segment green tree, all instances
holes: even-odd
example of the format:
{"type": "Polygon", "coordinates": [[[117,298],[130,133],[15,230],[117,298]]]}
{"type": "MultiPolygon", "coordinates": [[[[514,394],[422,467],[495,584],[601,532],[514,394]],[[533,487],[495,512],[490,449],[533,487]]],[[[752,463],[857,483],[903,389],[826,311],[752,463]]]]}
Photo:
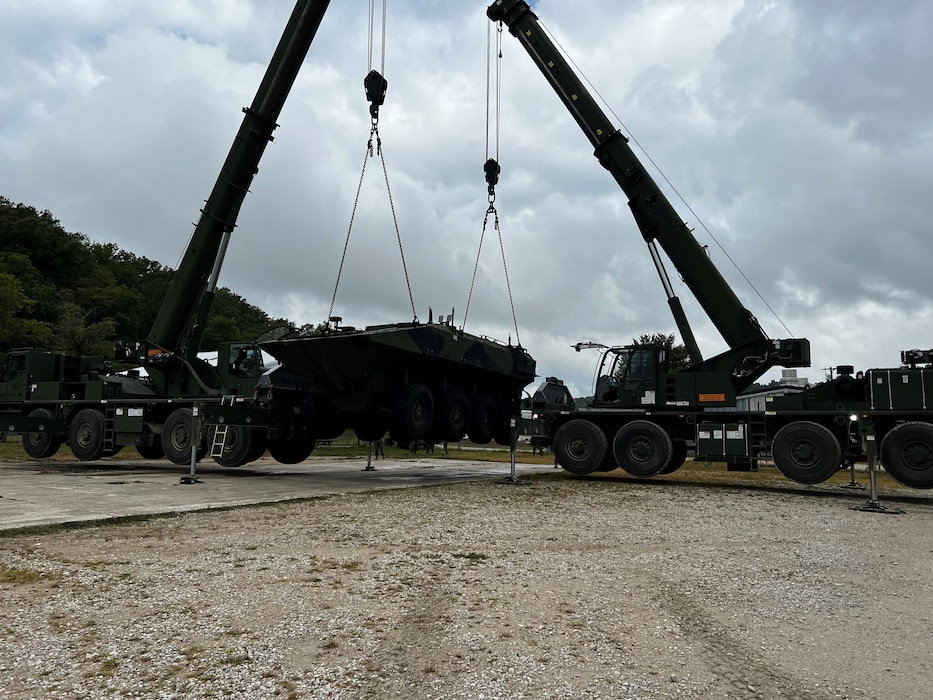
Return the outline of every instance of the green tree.
{"type": "Polygon", "coordinates": [[[637,339],[633,339],[633,344],[638,345],[654,344],[667,346],[669,349],[669,372],[674,373],[681,371],[690,366],[690,361],[687,349],[683,344],[676,344],[676,334],[655,333],[653,334],[643,334],[637,339]]]}
{"type": "Polygon", "coordinates": [[[26,319],[19,317],[20,312],[27,310],[34,302],[27,297],[23,291],[18,280],[13,275],[0,271],[0,348],[7,348],[21,346],[46,346],[50,343],[52,334],[51,329],[45,323],[32,319],[26,319]]]}
{"type": "Polygon", "coordinates": [[[87,314],[76,304],[67,301],[63,306],[57,331],[54,341],[54,348],[59,351],[68,354],[101,356],[108,357],[113,355],[114,320],[108,319],[89,323],[87,314]]]}

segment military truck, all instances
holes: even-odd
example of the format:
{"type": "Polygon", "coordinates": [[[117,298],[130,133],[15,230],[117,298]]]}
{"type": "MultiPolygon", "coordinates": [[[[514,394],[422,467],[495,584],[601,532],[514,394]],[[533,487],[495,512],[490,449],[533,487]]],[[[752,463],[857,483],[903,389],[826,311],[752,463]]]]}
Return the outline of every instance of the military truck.
{"type": "Polygon", "coordinates": [[[204,455],[210,443],[213,457],[221,464],[235,467],[260,455],[267,447],[274,456],[279,450],[288,461],[314,445],[304,406],[312,401],[309,385],[281,366],[264,373],[262,350],[248,342],[222,343],[218,361],[214,366],[197,356],[211,309],[222,264],[242,204],[267,144],[272,141],[277,119],[330,1],[326,0],[298,0],[251,105],[243,110],[243,120],[193,232],[146,341],[119,345],[114,360],[141,364],[143,371],[136,376],[118,375],[99,358],[81,358],[34,349],[13,350],[7,355],[0,394],[0,411],[8,433],[25,433],[24,444],[30,456],[51,456],[66,440],[77,459],[94,460],[132,444],[145,456],[164,455],[179,465],[204,455]],[[252,396],[262,376],[268,393],[273,386],[283,422],[275,432],[245,429],[222,433],[223,441],[216,440],[218,429],[202,430],[204,424],[195,419],[200,404],[229,402],[233,396],[252,396]]]}

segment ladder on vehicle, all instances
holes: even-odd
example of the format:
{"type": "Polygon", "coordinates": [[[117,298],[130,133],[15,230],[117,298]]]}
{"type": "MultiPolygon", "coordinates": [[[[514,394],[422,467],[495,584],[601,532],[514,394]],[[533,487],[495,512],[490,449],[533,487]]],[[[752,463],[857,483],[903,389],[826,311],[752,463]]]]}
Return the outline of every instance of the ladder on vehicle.
{"type": "MultiPolygon", "coordinates": [[[[214,428],[210,454],[211,458],[220,458],[223,454],[229,425],[225,424],[219,424],[214,428]]],[[[221,405],[234,405],[235,395],[221,396],[221,405]]]]}
{"type": "Polygon", "coordinates": [[[105,455],[114,453],[115,449],[115,408],[109,405],[105,409],[105,415],[103,439],[103,452],[105,455]]]}

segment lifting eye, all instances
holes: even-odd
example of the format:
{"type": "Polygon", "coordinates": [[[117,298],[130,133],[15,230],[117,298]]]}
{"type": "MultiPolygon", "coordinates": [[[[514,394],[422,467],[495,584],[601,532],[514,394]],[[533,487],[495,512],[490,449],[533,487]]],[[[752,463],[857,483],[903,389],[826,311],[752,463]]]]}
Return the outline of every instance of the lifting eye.
{"type": "Polygon", "coordinates": [[[650,206],[653,206],[657,204],[658,196],[657,194],[651,194],[653,195],[649,195],[646,199],[646,203],[650,206]]]}

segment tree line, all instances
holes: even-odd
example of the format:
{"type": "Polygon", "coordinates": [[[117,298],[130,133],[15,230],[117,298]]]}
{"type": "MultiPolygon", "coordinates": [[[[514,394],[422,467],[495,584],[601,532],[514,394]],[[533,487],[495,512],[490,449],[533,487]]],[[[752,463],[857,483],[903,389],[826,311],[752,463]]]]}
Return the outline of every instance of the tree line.
{"type": "MultiPolygon", "coordinates": [[[[115,340],[136,341],[147,337],[174,273],[172,269],[157,262],[123,250],[111,243],[94,243],[84,234],[65,231],[53,214],[0,196],[0,353],[15,347],[36,347],[69,354],[111,356],[115,340]]],[[[201,349],[213,351],[221,340],[249,340],[274,327],[288,324],[285,319],[273,319],[260,309],[226,288],[219,288],[201,349]]]]}

